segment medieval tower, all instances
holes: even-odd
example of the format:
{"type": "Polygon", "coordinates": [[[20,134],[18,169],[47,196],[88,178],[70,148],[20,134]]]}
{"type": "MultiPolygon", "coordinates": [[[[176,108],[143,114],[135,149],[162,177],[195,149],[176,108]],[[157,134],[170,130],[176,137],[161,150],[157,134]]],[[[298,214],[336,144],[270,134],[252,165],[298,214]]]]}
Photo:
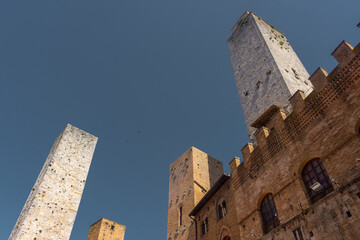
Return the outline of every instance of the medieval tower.
{"type": "Polygon", "coordinates": [[[291,112],[291,106],[288,99],[298,90],[304,91],[306,97],[312,90],[312,83],[308,80],[309,75],[284,35],[265,21],[251,12],[246,11],[232,29],[232,34],[228,40],[230,55],[236,83],[250,139],[255,140],[254,134],[257,126],[261,125],[259,117],[262,115],[266,118],[265,110],[276,111],[277,107],[284,108],[287,113],[291,112]],[[273,104],[274,108],[270,108],[273,104]]]}
{"type": "Polygon", "coordinates": [[[101,219],[92,225],[90,227],[88,236],[87,240],[124,240],[125,231],[126,227],[125,226],[112,221],[104,218],[101,218],[101,219]]]}
{"type": "Polygon", "coordinates": [[[170,165],[169,193],[168,220],[167,231],[167,239],[175,239],[179,240],[194,239],[196,232],[196,227],[193,220],[188,215],[189,213],[196,205],[213,185],[223,174],[223,167],[221,162],[194,147],[192,147],[179,158],[170,165]]]}
{"type": "Polygon", "coordinates": [[[69,239],[76,216],[85,184],[89,169],[98,138],[71,125],[67,125],[65,129],[56,140],[34,185],[12,232],[10,236],[9,240],[28,240],[47,239],[62,240],[69,239]]]}

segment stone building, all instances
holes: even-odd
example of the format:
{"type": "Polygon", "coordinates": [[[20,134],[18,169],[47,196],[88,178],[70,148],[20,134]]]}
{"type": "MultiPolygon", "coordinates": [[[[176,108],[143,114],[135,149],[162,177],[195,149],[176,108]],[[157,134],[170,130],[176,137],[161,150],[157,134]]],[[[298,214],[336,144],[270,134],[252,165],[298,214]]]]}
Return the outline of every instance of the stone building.
{"type": "Polygon", "coordinates": [[[102,218],[96,222],[92,225],[90,226],[89,233],[87,239],[88,240],[124,240],[125,231],[126,227],[125,226],[112,221],[104,218],[102,218]]]}
{"type": "Polygon", "coordinates": [[[69,239],[71,233],[78,209],[93,155],[98,138],[69,124],[56,140],[52,148],[34,185],[11,234],[9,240],[39,240],[44,239],[48,240],[52,239],[63,240],[69,239]]]}
{"type": "MultiPolygon", "coordinates": [[[[173,168],[185,159],[177,160],[171,165],[169,193],[168,240],[186,239],[190,240],[269,239],[319,240],[360,239],[360,66],[360,43],[354,48],[344,40],[331,54],[339,64],[328,74],[324,69],[318,68],[310,77],[283,34],[254,13],[246,12],[232,29],[232,34],[228,41],[235,78],[251,142],[242,147],[242,161],[236,157],[229,162],[231,175],[222,174],[213,184],[209,184],[197,198],[190,198],[192,209],[179,210],[182,206],[178,199],[187,183],[191,184],[191,176],[185,179],[182,171],[174,172],[173,168]],[[177,223],[180,216],[187,225],[183,228],[177,223]],[[190,215],[185,220],[183,215],[190,215]]],[[[200,174],[208,176],[207,169],[203,168],[200,174]]]]}

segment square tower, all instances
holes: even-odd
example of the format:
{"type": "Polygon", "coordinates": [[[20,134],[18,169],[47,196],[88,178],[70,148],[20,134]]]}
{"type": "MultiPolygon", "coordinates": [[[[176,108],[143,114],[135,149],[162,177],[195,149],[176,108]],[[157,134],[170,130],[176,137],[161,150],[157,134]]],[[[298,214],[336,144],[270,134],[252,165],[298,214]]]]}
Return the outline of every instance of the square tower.
{"type": "Polygon", "coordinates": [[[35,183],[11,234],[9,240],[36,240],[45,239],[68,240],[70,236],[75,220],[91,162],[98,138],[69,124],[56,140],[35,183]]]}
{"type": "Polygon", "coordinates": [[[228,40],[228,45],[236,83],[250,139],[254,141],[254,137],[255,129],[252,125],[261,115],[273,105],[284,109],[289,114],[292,110],[289,99],[296,91],[300,90],[304,92],[306,97],[312,91],[313,87],[311,83],[308,79],[310,76],[283,34],[258,16],[251,12],[246,11],[232,29],[232,34],[228,40]]]}
{"type": "Polygon", "coordinates": [[[124,240],[125,231],[126,227],[125,226],[109,220],[104,218],[101,218],[101,219],[92,225],[90,227],[88,236],[87,240],[124,240]]]}
{"type": "Polygon", "coordinates": [[[174,239],[180,240],[191,239],[195,239],[195,224],[193,224],[193,220],[188,216],[190,212],[219,178],[223,175],[223,167],[222,162],[219,161],[198,149],[193,146],[182,155],[182,156],[172,163],[170,167],[169,190],[168,222],[167,231],[167,240],[174,239]]]}

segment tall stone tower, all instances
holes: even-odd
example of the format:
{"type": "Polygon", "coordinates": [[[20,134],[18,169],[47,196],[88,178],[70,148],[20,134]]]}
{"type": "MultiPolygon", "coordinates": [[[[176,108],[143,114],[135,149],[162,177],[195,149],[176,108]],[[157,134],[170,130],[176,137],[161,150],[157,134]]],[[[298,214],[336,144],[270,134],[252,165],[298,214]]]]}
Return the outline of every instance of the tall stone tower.
{"type": "Polygon", "coordinates": [[[97,141],[97,137],[94,136],[68,124],[66,128],[56,140],[32,189],[23,209],[11,234],[9,240],[32,240],[51,239],[58,240],[69,239],[73,226],[85,184],[91,162],[97,141]]]}
{"type": "Polygon", "coordinates": [[[98,221],[92,225],[90,227],[88,236],[87,240],[124,240],[125,231],[126,227],[124,225],[118,224],[117,223],[104,218],[103,218],[98,221]]]}
{"type": "Polygon", "coordinates": [[[284,109],[287,113],[292,111],[291,106],[288,99],[297,91],[301,90],[306,96],[312,91],[313,87],[311,83],[308,79],[309,75],[284,35],[279,31],[262,19],[251,12],[246,11],[232,29],[232,34],[228,40],[228,45],[236,83],[241,102],[250,139],[254,141],[255,127],[260,124],[254,122],[267,111],[270,112],[279,107],[284,109]]]}
{"type": "Polygon", "coordinates": [[[195,225],[192,220],[188,215],[191,211],[204,195],[223,173],[223,168],[222,163],[214,158],[194,147],[192,147],[179,158],[171,164],[170,168],[169,191],[168,221],[167,232],[167,240],[174,239],[178,240],[195,239],[195,225]]]}

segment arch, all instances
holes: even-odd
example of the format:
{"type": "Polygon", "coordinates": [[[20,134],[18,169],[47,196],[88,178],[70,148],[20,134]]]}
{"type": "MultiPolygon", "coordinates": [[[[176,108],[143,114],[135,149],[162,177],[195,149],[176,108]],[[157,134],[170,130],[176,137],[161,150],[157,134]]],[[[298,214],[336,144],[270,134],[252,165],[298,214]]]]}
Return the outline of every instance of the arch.
{"type": "Polygon", "coordinates": [[[265,234],[269,232],[281,224],[279,220],[278,215],[273,197],[271,193],[269,193],[262,199],[260,207],[260,210],[262,218],[264,232],[265,234]]]}
{"type": "Polygon", "coordinates": [[[231,238],[231,234],[230,230],[228,226],[222,226],[221,231],[220,229],[219,240],[230,240],[231,238]]]}
{"type": "Polygon", "coordinates": [[[320,158],[314,158],[307,162],[303,168],[301,174],[302,180],[305,186],[309,199],[312,204],[316,202],[324,197],[328,194],[333,191],[332,183],[322,162],[320,158]]]}
{"type": "Polygon", "coordinates": [[[298,176],[301,176],[303,170],[306,164],[312,160],[318,158],[320,158],[320,156],[316,155],[311,155],[307,157],[306,156],[305,160],[303,160],[298,169],[298,173],[297,171],[298,176]]]}
{"type": "Polygon", "coordinates": [[[226,202],[224,197],[221,197],[217,202],[215,208],[216,206],[216,211],[217,219],[219,220],[223,218],[227,213],[227,209],[226,202]]]}

